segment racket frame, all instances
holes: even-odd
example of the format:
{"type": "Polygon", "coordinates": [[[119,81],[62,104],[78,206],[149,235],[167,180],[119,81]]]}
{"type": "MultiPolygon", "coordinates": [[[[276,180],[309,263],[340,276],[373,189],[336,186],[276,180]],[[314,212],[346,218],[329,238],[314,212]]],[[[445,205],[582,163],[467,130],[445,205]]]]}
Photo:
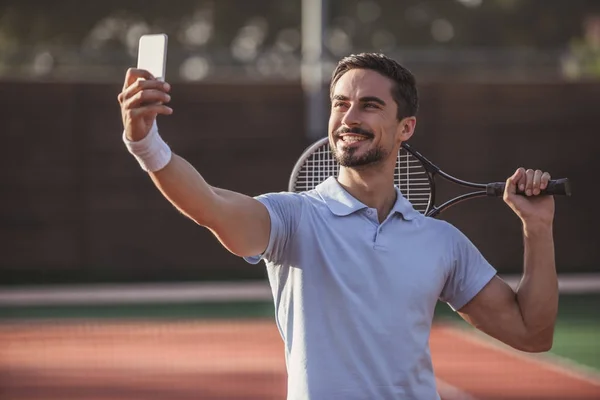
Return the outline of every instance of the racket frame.
{"type": "MultiPolygon", "coordinates": [[[[485,184],[466,181],[455,177],[446,173],[407,143],[403,142],[401,147],[410,154],[420,161],[428,179],[430,187],[430,193],[428,203],[424,212],[424,216],[434,217],[449,207],[469,199],[481,197],[501,197],[503,194],[505,182],[494,182],[485,184]],[[460,186],[482,190],[462,194],[449,200],[438,206],[435,205],[435,197],[436,187],[435,176],[437,175],[460,186]]],[[[292,192],[296,191],[296,182],[300,173],[306,162],[320,147],[327,146],[327,151],[331,152],[328,137],[323,137],[306,148],[297,161],[292,171],[288,184],[288,191],[292,192]]],[[[570,196],[571,192],[569,180],[566,178],[548,182],[552,189],[556,186],[558,190],[554,194],[570,196]]],[[[339,175],[339,164],[335,161],[338,168],[339,175]]],[[[396,169],[399,165],[397,160],[396,169]]]]}
{"type": "Polygon", "coordinates": [[[487,189],[488,185],[470,182],[460,179],[446,173],[407,143],[403,141],[402,147],[421,162],[429,177],[431,189],[430,202],[424,215],[434,217],[451,206],[469,199],[481,197],[486,197],[490,195],[487,189]],[[478,191],[466,193],[449,200],[438,206],[435,205],[435,175],[439,175],[449,181],[464,187],[483,189],[478,191]]]}

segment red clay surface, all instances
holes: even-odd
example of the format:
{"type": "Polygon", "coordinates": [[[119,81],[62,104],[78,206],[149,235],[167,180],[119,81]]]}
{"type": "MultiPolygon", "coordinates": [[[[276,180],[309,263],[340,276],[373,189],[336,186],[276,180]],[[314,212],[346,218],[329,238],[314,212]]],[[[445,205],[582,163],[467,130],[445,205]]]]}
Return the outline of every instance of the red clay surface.
{"type": "MultiPolygon", "coordinates": [[[[90,400],[157,400],[202,399],[255,400],[285,399],[286,379],[282,342],[273,322],[269,320],[230,321],[211,321],[159,322],[155,321],[123,322],[40,322],[0,324],[0,399],[21,400],[59,400],[79,399],[90,400]]],[[[491,399],[515,400],[529,399],[600,399],[600,382],[582,378],[535,360],[520,356],[473,339],[471,335],[451,327],[435,327],[432,333],[431,344],[436,374],[440,380],[440,392],[445,400],[464,399],[486,400],[491,399]]]]}

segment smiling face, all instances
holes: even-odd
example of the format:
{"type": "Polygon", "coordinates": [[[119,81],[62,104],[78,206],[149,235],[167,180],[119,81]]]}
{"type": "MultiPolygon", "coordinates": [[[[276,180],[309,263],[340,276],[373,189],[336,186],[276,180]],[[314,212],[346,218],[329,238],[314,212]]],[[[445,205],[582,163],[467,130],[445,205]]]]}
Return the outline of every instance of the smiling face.
{"type": "Polygon", "coordinates": [[[331,94],[332,107],[329,122],[329,138],[332,151],[339,164],[345,167],[354,168],[383,162],[391,157],[395,157],[401,142],[409,138],[414,128],[414,118],[398,119],[398,105],[392,96],[393,81],[377,72],[369,69],[350,69],[342,75],[336,83],[331,94]]]}

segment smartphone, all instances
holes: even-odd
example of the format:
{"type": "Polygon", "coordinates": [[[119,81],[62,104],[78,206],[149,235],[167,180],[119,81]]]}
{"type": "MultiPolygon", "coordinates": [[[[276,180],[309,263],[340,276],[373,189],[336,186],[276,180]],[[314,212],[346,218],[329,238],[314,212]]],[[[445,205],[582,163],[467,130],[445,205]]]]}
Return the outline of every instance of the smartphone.
{"type": "Polygon", "coordinates": [[[165,34],[149,34],[141,36],[139,41],[138,56],[138,61],[137,68],[149,71],[157,80],[165,81],[168,40],[168,36],[165,34]]]}

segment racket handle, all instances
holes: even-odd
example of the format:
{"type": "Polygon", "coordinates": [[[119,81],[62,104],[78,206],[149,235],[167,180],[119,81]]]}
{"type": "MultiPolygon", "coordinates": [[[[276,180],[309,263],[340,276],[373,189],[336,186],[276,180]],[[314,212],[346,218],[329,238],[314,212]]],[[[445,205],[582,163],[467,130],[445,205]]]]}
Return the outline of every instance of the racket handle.
{"type": "MultiPolygon", "coordinates": [[[[542,190],[540,194],[547,195],[551,195],[570,196],[571,192],[570,183],[568,178],[560,178],[562,179],[550,180],[546,188],[547,189],[542,190]]],[[[503,182],[495,182],[486,185],[486,191],[488,196],[501,197],[504,193],[504,189],[506,184],[503,182]]],[[[517,191],[517,194],[524,195],[524,192],[517,191]]]]}

